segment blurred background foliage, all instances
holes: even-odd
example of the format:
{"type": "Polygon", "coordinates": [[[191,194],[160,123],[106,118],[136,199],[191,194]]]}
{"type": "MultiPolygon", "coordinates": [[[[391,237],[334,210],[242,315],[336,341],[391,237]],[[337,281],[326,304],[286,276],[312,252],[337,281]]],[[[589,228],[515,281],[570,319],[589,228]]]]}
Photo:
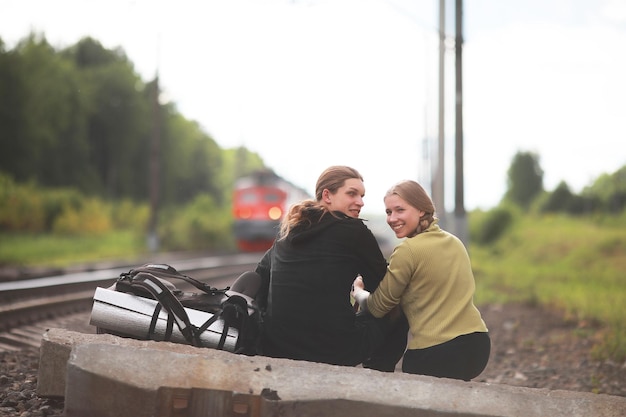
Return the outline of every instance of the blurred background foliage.
{"type": "Polygon", "coordinates": [[[0,116],[0,233],[54,234],[60,236],[99,236],[117,230],[131,230],[140,235],[147,234],[152,211],[158,211],[157,231],[162,248],[166,250],[225,247],[232,248],[233,243],[228,229],[231,192],[235,179],[264,166],[262,159],[245,148],[223,149],[194,121],[189,120],[179,113],[174,103],[161,101],[157,89],[159,80],[143,81],[137,74],[122,50],[107,50],[97,41],[88,37],[65,49],[57,50],[51,47],[43,36],[31,34],[8,51],[0,39],[0,116]],[[151,192],[156,185],[158,189],[158,202],[154,203],[151,192]],[[158,171],[152,170],[151,163],[158,160],[158,171]],[[189,239],[184,238],[185,231],[189,232],[189,239]]]}

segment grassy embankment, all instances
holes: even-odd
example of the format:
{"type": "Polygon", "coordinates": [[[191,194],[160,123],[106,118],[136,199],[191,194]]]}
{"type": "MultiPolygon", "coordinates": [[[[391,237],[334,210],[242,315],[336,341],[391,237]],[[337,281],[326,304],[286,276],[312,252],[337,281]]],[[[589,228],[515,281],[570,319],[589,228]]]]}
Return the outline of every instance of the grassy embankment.
{"type": "MultiPolygon", "coordinates": [[[[594,351],[598,358],[609,358],[619,361],[626,360],[626,215],[597,219],[530,215],[516,219],[506,234],[495,243],[489,246],[469,245],[477,284],[476,301],[478,305],[490,303],[525,302],[556,309],[563,313],[564,317],[580,324],[578,334],[582,337],[593,337],[597,345],[594,351]]],[[[59,266],[105,259],[132,258],[145,252],[145,242],[132,233],[113,232],[103,236],[75,238],[41,237],[11,235],[0,236],[0,264],[43,265],[59,266]]]]}
{"type": "Polygon", "coordinates": [[[609,358],[622,362],[626,357],[626,215],[597,219],[560,216],[540,216],[530,215],[517,219],[508,232],[492,246],[469,245],[477,284],[476,304],[492,303],[525,302],[556,309],[567,319],[579,323],[579,337],[593,337],[595,342],[594,356],[599,359],[609,358]]]}
{"type": "Polygon", "coordinates": [[[100,235],[79,237],[51,235],[7,234],[0,235],[0,265],[39,266],[64,267],[93,261],[123,259],[132,259],[146,252],[146,240],[138,237],[137,233],[130,231],[112,231],[100,235]]]}

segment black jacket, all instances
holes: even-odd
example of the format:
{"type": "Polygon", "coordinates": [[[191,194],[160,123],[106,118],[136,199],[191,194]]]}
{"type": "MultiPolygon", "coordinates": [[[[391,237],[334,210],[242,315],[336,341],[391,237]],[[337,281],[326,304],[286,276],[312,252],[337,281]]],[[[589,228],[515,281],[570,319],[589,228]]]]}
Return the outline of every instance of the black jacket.
{"type": "Polygon", "coordinates": [[[356,219],[335,211],[322,216],[318,213],[313,214],[309,224],[292,229],[286,239],[276,241],[260,261],[256,270],[262,277],[262,289],[257,299],[266,309],[264,355],[343,365],[355,365],[366,360],[368,348],[368,329],[356,322],[354,310],[350,302],[350,290],[357,273],[363,277],[367,290],[374,291],[386,272],[387,263],[372,232],[365,226],[362,219],[356,219]]]}

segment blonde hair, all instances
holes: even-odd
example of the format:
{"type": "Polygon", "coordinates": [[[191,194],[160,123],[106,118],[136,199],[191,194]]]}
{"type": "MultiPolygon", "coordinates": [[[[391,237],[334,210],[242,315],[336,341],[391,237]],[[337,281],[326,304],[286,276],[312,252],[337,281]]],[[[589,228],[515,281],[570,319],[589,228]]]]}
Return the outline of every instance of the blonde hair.
{"type": "Polygon", "coordinates": [[[284,239],[295,226],[306,223],[311,224],[312,214],[319,213],[320,220],[329,210],[321,203],[322,199],[322,194],[325,189],[329,190],[331,194],[335,194],[340,187],[344,186],[346,180],[354,178],[363,181],[363,177],[356,169],[346,166],[331,166],[323,171],[317,180],[315,192],[315,200],[310,199],[304,200],[291,206],[287,214],[280,223],[279,239],[284,239]]]}
{"type": "Polygon", "coordinates": [[[431,198],[420,184],[412,180],[404,180],[399,182],[390,188],[385,195],[385,199],[392,195],[397,195],[413,207],[425,213],[419,220],[415,235],[429,228],[435,218],[435,206],[431,198]]]}

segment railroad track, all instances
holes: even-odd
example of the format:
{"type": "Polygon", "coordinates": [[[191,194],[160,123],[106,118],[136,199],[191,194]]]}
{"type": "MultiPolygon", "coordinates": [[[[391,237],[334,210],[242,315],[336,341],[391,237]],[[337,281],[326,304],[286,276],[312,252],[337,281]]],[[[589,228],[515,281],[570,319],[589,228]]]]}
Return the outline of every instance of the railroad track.
{"type": "MultiPolygon", "coordinates": [[[[88,324],[91,310],[94,292],[97,287],[110,287],[120,275],[133,267],[123,267],[73,273],[34,279],[0,282],[0,351],[31,349],[39,347],[41,336],[49,327],[63,328],[90,333],[96,332],[94,328],[88,324]]],[[[180,272],[207,283],[213,287],[220,288],[230,286],[235,278],[245,271],[253,269],[260,258],[258,253],[217,256],[166,262],[180,272]]],[[[175,284],[182,290],[196,290],[182,281],[175,284]]]]}

